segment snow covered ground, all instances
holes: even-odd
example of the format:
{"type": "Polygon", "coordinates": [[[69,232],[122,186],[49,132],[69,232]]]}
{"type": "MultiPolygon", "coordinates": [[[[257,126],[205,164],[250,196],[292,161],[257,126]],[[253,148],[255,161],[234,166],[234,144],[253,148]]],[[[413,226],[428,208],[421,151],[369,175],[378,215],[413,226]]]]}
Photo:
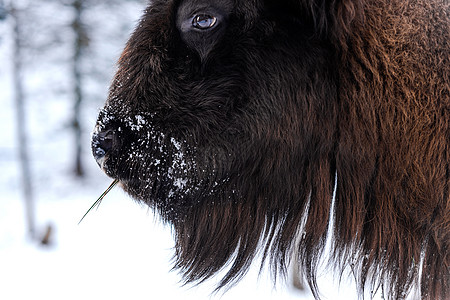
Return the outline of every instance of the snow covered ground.
{"type": "MultiPolygon", "coordinates": [[[[29,134],[36,208],[36,220],[38,232],[41,236],[48,225],[54,229],[50,246],[44,246],[27,238],[26,233],[23,201],[21,196],[19,164],[16,153],[17,149],[10,71],[11,53],[6,28],[2,27],[0,47],[0,277],[0,299],[56,299],[234,299],[313,299],[309,292],[302,293],[292,288],[290,284],[280,282],[274,287],[267,271],[258,277],[258,265],[254,267],[242,282],[224,294],[211,294],[214,288],[214,280],[198,287],[181,287],[179,274],[171,271],[173,242],[170,228],[161,224],[151,211],[135,203],[117,187],[107,195],[99,209],[90,213],[79,226],[78,222],[84,213],[109,184],[110,180],[100,171],[91,156],[89,148],[89,130],[93,127],[100,102],[87,103],[85,107],[85,161],[87,172],[86,179],[75,179],[71,172],[72,164],[72,136],[66,125],[71,114],[71,104],[66,95],[60,98],[56,96],[48,97],[31,92],[42,84],[42,78],[53,78],[53,85],[67,76],[67,68],[60,65],[35,66],[34,70],[28,72],[27,85],[29,89],[27,109],[29,134]]],[[[319,281],[324,299],[357,299],[353,284],[344,282],[341,287],[325,269],[319,281]]],[[[106,95],[107,84],[103,89],[95,93],[106,95]]],[[[113,53],[119,54],[121,49],[112,49],[113,53]]],[[[111,57],[111,66],[115,63],[111,57]]]]}

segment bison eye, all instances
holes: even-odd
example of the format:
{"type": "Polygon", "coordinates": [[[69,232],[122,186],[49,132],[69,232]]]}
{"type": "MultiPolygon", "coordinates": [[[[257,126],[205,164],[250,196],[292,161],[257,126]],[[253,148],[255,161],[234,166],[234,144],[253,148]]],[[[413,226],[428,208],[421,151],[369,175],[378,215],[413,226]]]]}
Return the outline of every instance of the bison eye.
{"type": "Polygon", "coordinates": [[[235,0],[181,0],[176,15],[176,26],[182,40],[188,48],[197,52],[202,61],[206,58],[211,51],[221,40],[226,31],[235,0]]]}
{"type": "Polygon", "coordinates": [[[196,28],[201,30],[205,30],[211,28],[215,26],[217,22],[217,18],[213,16],[202,14],[200,15],[196,15],[192,20],[192,26],[196,28]]]}

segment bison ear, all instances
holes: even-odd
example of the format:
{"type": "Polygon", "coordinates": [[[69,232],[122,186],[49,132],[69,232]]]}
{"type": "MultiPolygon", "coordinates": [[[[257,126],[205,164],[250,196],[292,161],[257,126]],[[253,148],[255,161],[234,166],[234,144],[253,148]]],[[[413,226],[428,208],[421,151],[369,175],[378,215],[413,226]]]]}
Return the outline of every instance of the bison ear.
{"type": "Polygon", "coordinates": [[[341,39],[350,32],[353,24],[362,18],[365,0],[266,0],[267,5],[279,8],[283,6],[283,10],[288,11],[291,15],[294,14],[300,18],[310,20],[314,27],[314,32],[331,37],[341,39]]]}

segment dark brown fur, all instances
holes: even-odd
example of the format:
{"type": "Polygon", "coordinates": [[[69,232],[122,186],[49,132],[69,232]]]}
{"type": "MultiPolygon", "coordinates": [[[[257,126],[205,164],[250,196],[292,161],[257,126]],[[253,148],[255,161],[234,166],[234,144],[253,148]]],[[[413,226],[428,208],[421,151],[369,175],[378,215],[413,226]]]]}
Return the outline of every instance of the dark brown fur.
{"type": "Polygon", "coordinates": [[[99,118],[94,139],[94,152],[108,175],[119,180],[131,195],[153,207],[174,227],[176,246],[176,267],[182,271],[187,282],[201,282],[231,264],[219,287],[229,285],[243,276],[257,253],[261,251],[276,273],[283,273],[292,253],[296,253],[300,267],[317,297],[316,272],[319,260],[326,254],[339,271],[350,268],[355,275],[361,294],[381,285],[388,299],[404,299],[414,285],[419,285],[422,300],[445,300],[450,298],[450,200],[449,189],[450,157],[450,61],[449,6],[446,1],[408,0],[299,0],[211,1],[229,12],[226,29],[215,37],[192,41],[177,29],[177,11],[182,3],[197,3],[203,0],[166,1],[156,0],[148,8],[122,55],[109,99],[99,118]],[[110,131],[111,147],[102,146],[95,135],[110,131]],[[332,253],[322,253],[332,225],[332,253]],[[96,152],[101,147],[108,148],[104,157],[96,152]]]}

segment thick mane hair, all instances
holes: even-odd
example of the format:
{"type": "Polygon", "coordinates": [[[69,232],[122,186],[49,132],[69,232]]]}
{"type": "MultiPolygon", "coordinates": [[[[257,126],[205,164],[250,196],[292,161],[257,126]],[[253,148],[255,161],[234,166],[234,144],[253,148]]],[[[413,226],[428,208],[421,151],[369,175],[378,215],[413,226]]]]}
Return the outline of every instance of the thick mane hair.
{"type": "MultiPolygon", "coordinates": [[[[238,42],[262,54],[258,56],[246,55],[245,65],[238,69],[218,69],[229,76],[225,79],[217,79],[209,86],[199,79],[202,85],[191,89],[201,96],[207,87],[211,89],[211,103],[181,103],[175,113],[170,99],[187,92],[176,85],[162,92],[157,86],[171,86],[165,61],[172,67],[178,60],[169,58],[191,50],[180,49],[173,28],[159,27],[174,23],[174,12],[182,1],[153,0],[119,60],[119,69],[105,110],[117,115],[136,115],[156,111],[156,117],[152,114],[154,129],[164,131],[158,141],[170,136],[186,142],[180,146],[172,141],[172,149],[184,148],[188,166],[190,156],[196,165],[190,176],[204,191],[175,199],[176,205],[147,199],[145,193],[157,196],[168,192],[158,185],[150,192],[137,183],[123,185],[130,194],[154,207],[174,229],[176,258],[175,268],[182,272],[186,282],[202,282],[226,268],[227,272],[217,288],[228,287],[243,277],[256,256],[262,254],[263,262],[269,262],[274,274],[284,274],[291,260],[297,262],[315,297],[320,298],[316,277],[320,261],[326,256],[339,273],[349,269],[355,277],[360,294],[383,287],[387,299],[405,299],[413,287],[420,289],[420,297],[427,300],[450,299],[450,60],[449,6],[446,0],[235,0],[233,13],[245,35],[224,36],[224,46],[238,42]],[[283,39],[292,38],[299,31],[306,46],[294,40],[267,54],[256,43],[282,43],[283,39]],[[218,108],[221,91],[230,91],[230,96],[243,101],[230,101],[218,108]],[[131,99],[153,99],[156,94],[162,103],[136,102],[131,99]],[[283,72],[283,65],[299,65],[298,72],[283,72]],[[199,107],[204,114],[196,118],[188,106],[199,107]],[[241,99],[251,90],[253,102],[247,103],[241,99]],[[331,241],[331,253],[324,253],[327,240],[331,241]],[[278,32],[271,40],[263,40],[269,32],[278,32]],[[260,77],[269,78],[263,85],[258,83],[260,77]],[[294,26],[300,22],[304,27],[303,32],[294,26]],[[285,86],[283,82],[295,82],[297,86],[285,86]],[[210,174],[206,180],[202,180],[202,172],[210,174]],[[261,107],[270,107],[264,115],[261,107]],[[294,56],[292,51],[296,46],[299,50],[294,56]],[[233,119],[231,126],[223,122],[233,119]],[[158,115],[168,114],[159,120],[158,115]]],[[[128,160],[112,159],[106,173],[115,178],[136,178],[113,170],[113,161],[121,169],[131,169],[128,160]]],[[[209,57],[202,60],[203,68],[196,73],[209,75],[207,66],[216,62],[209,57]]],[[[140,177],[151,177],[151,171],[139,169],[142,164],[134,163],[133,167],[141,172],[140,177]]],[[[225,64],[233,60],[217,50],[214,54],[225,64]]],[[[242,53],[247,48],[237,47],[223,52],[242,53]]],[[[184,82],[180,71],[177,81],[184,82]]],[[[186,66],[190,63],[190,56],[186,55],[186,66]]]]}

